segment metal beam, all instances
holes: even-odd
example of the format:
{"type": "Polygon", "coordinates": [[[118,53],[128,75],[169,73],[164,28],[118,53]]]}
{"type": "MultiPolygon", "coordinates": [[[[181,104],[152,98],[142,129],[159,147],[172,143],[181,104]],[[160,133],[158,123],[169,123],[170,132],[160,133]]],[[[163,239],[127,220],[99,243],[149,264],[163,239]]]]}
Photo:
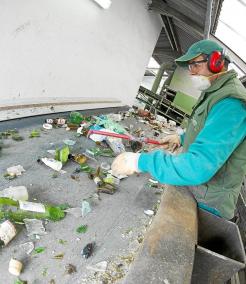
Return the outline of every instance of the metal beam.
{"type": "Polygon", "coordinates": [[[175,5],[179,6],[181,9],[182,11],[182,6],[184,6],[193,12],[191,13],[194,14],[201,18],[205,17],[204,16],[204,12],[205,8],[203,10],[203,5],[202,1],[197,1],[197,3],[196,3],[193,1],[176,0],[174,1],[175,5]]]}
{"type": "Polygon", "coordinates": [[[222,4],[224,0],[214,0],[214,3],[212,17],[212,22],[210,30],[211,34],[214,34],[216,31],[219,17],[222,5],[222,4]]]}
{"type": "Polygon", "coordinates": [[[204,38],[207,39],[209,38],[209,36],[211,28],[211,20],[212,10],[213,4],[213,0],[208,0],[207,3],[207,7],[206,16],[204,30],[204,38]]]}
{"type": "Polygon", "coordinates": [[[176,48],[176,50],[180,53],[181,53],[181,49],[179,41],[174,29],[173,23],[171,18],[167,17],[167,19],[170,29],[172,35],[176,48]]]}
{"type": "Polygon", "coordinates": [[[184,25],[189,26],[190,32],[192,29],[193,33],[197,33],[198,35],[203,37],[203,31],[202,27],[197,25],[194,21],[191,20],[187,17],[178,11],[170,7],[166,4],[157,0],[152,0],[152,2],[153,3],[149,4],[149,9],[166,16],[172,17],[178,21],[179,21],[184,25]]]}
{"type": "Polygon", "coordinates": [[[202,39],[203,39],[203,33],[202,31],[198,32],[197,30],[190,29],[190,27],[184,23],[180,22],[181,21],[176,21],[175,24],[177,26],[184,31],[194,37],[199,40],[202,39]]]}
{"type": "Polygon", "coordinates": [[[168,28],[167,27],[167,20],[166,18],[168,17],[161,15],[162,20],[163,24],[163,29],[164,27],[165,32],[170,44],[172,49],[175,50],[175,47],[171,38],[170,32],[168,28]]]}
{"type": "Polygon", "coordinates": [[[172,58],[176,58],[181,55],[179,52],[172,50],[171,50],[168,48],[156,47],[154,50],[153,55],[162,55],[172,58]]]}

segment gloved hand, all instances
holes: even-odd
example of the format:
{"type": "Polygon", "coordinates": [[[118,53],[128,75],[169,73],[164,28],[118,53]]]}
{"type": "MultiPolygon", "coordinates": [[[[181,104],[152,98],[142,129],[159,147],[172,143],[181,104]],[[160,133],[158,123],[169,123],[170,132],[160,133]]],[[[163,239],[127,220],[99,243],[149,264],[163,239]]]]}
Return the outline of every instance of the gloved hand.
{"type": "Polygon", "coordinates": [[[111,166],[112,172],[112,174],[119,175],[131,175],[136,172],[140,172],[138,168],[138,160],[140,155],[139,153],[125,152],[123,153],[122,153],[116,157],[111,166]]]}
{"type": "Polygon", "coordinates": [[[168,146],[168,147],[172,152],[179,147],[180,147],[181,143],[181,140],[179,135],[177,134],[170,134],[172,135],[168,135],[164,137],[164,138],[160,140],[161,143],[169,145],[168,146]]]}
{"type": "Polygon", "coordinates": [[[168,150],[172,152],[176,150],[181,144],[180,136],[176,134],[170,134],[172,135],[168,135],[158,141],[163,145],[151,145],[149,148],[149,150],[156,150],[161,149],[168,150]]]}

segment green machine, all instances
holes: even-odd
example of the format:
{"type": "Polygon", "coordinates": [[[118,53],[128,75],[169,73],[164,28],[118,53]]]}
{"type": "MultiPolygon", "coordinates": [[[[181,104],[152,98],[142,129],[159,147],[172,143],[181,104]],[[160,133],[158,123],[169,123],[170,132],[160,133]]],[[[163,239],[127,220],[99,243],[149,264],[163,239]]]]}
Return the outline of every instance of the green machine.
{"type": "Polygon", "coordinates": [[[181,111],[185,114],[183,120],[182,119],[181,126],[182,128],[186,128],[187,126],[188,121],[188,117],[191,115],[193,106],[196,104],[197,100],[196,98],[188,95],[179,91],[178,90],[171,105],[176,109],[180,110],[181,111]]]}
{"type": "Polygon", "coordinates": [[[172,106],[180,110],[185,113],[185,114],[190,115],[192,111],[192,108],[195,104],[197,100],[197,99],[191,96],[187,95],[186,94],[179,91],[176,94],[174,99],[172,103],[172,106]]]}

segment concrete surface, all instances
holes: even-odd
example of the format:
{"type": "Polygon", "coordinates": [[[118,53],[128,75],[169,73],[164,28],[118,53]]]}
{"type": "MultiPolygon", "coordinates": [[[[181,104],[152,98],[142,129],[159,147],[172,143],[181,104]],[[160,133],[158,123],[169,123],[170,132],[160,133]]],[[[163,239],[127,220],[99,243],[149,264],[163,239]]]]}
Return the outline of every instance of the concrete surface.
{"type": "MultiPolygon", "coordinates": [[[[29,241],[33,241],[36,247],[42,246],[46,248],[44,252],[36,255],[26,257],[24,264],[24,269],[19,278],[35,284],[48,283],[64,284],[77,283],[113,283],[118,279],[122,279],[128,270],[129,266],[133,260],[142,240],[151,218],[144,214],[144,209],[152,209],[157,203],[160,196],[154,188],[150,188],[145,185],[149,177],[148,175],[138,176],[134,175],[121,182],[118,191],[113,195],[101,194],[101,200],[86,217],[75,218],[71,215],[67,215],[64,220],[57,222],[49,222],[45,225],[47,233],[38,239],[31,239],[27,236],[25,227],[21,226],[18,235],[8,246],[0,250],[0,283],[11,284],[18,278],[8,273],[8,264],[11,257],[17,257],[21,254],[20,245],[29,241]],[[81,251],[88,242],[96,241],[96,249],[92,256],[86,260],[81,255],[81,251]],[[102,261],[107,261],[109,267],[105,273],[97,272],[87,269],[88,265],[92,266],[102,261]],[[65,274],[65,267],[69,264],[76,266],[77,272],[70,275],[65,274]],[[88,224],[88,231],[84,234],[77,234],[76,228],[84,224],[88,224]],[[54,255],[64,253],[63,259],[54,259],[54,255]],[[62,245],[59,240],[66,242],[62,245]]],[[[74,181],[70,176],[78,165],[71,162],[64,166],[65,174],[59,174],[57,178],[52,178],[53,170],[36,162],[37,158],[47,156],[47,150],[52,149],[61,144],[63,139],[71,139],[77,141],[73,148],[74,152],[82,151],[89,147],[95,146],[94,142],[83,137],[77,138],[74,132],[68,132],[63,129],[55,129],[48,131],[41,131],[41,138],[28,138],[30,132],[34,129],[40,129],[46,117],[39,117],[24,119],[0,124],[0,131],[11,128],[17,127],[20,133],[26,140],[18,142],[11,139],[3,140],[6,147],[2,151],[0,159],[0,190],[12,186],[23,185],[27,187],[31,201],[59,204],[67,203],[72,207],[81,207],[81,202],[95,192],[94,182],[88,179],[87,174],[79,173],[79,181],[74,181]],[[27,171],[13,181],[6,180],[3,176],[7,168],[19,164],[27,171]]],[[[112,158],[103,158],[98,158],[98,164],[106,160],[111,163],[112,158]]],[[[141,124],[132,119],[131,124],[138,128],[141,124]]],[[[91,166],[96,166],[94,162],[90,162],[91,166]]]]}

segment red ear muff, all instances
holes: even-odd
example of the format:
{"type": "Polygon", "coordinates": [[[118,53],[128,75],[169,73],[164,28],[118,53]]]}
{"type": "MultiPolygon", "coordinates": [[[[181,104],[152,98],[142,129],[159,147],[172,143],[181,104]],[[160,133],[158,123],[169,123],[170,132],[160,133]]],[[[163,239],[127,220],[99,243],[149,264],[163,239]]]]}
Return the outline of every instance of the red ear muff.
{"type": "Polygon", "coordinates": [[[224,56],[222,52],[218,51],[215,51],[211,53],[208,58],[208,68],[211,72],[216,73],[217,73],[221,72],[224,66],[224,56]]]}

